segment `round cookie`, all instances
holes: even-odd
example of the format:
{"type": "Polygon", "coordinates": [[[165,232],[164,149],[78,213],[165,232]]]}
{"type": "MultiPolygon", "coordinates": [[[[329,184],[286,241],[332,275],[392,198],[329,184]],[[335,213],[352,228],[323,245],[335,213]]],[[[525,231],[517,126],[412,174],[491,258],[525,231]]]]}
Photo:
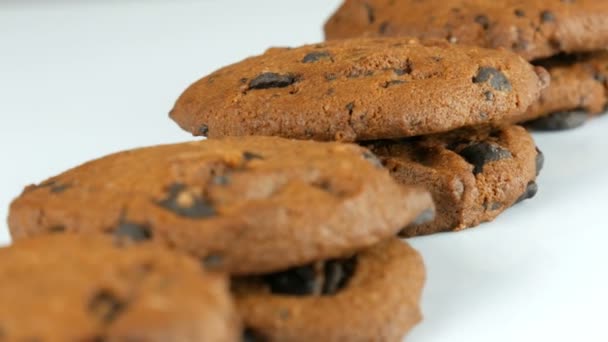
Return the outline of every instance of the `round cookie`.
{"type": "Polygon", "coordinates": [[[2,282],[0,291],[0,340],[5,341],[238,341],[242,333],[238,316],[228,290],[227,278],[204,272],[200,264],[188,257],[173,253],[157,245],[145,244],[134,246],[130,244],[106,238],[68,234],[57,234],[17,242],[12,246],[0,249],[0,275],[2,282]]]}
{"type": "Polygon", "coordinates": [[[433,208],[431,197],[425,190],[399,185],[368,150],[356,145],[290,140],[274,137],[242,137],[157,146],[118,153],[87,163],[25,190],[11,205],[8,224],[15,240],[56,231],[92,233],[107,233],[130,237],[135,240],[155,240],[198,257],[210,268],[227,271],[233,274],[265,273],[320,259],[339,257],[392,236],[422,213],[433,208]]]}
{"type": "Polygon", "coordinates": [[[194,134],[212,137],[254,135],[280,136],[301,139],[353,141],[406,137],[446,131],[475,124],[500,122],[522,113],[536,100],[548,81],[547,72],[540,68],[535,69],[520,57],[510,52],[452,45],[444,41],[424,42],[402,38],[380,38],[330,42],[293,48],[273,48],[260,56],[252,57],[219,70],[191,85],[178,99],[170,115],[182,128],[194,134]]]}
{"type": "Polygon", "coordinates": [[[394,177],[403,184],[415,184],[425,186],[431,193],[435,201],[437,214],[435,220],[424,224],[412,224],[401,233],[406,236],[424,235],[443,231],[458,230],[475,226],[483,222],[492,220],[515,203],[534,196],[538,188],[535,179],[543,164],[544,158],[528,132],[520,126],[512,126],[500,129],[493,129],[486,127],[473,128],[406,140],[373,142],[368,147],[377,154],[394,177]]]}
{"type": "Polygon", "coordinates": [[[583,124],[588,118],[604,112],[608,101],[608,52],[598,52],[589,54],[558,56],[534,63],[546,67],[551,76],[551,85],[543,91],[538,102],[534,103],[520,121],[539,118],[526,124],[531,128],[539,130],[557,130],[574,128],[583,124]]]}
{"type": "Polygon", "coordinates": [[[586,0],[468,0],[425,1],[414,0],[346,0],[325,25],[326,39],[339,39],[366,36],[404,36],[422,38],[439,38],[461,43],[491,48],[503,48],[515,51],[528,60],[548,57],[564,52],[568,53],[601,50],[608,46],[608,1],[586,0]]]}
{"type": "Polygon", "coordinates": [[[348,259],[327,261],[256,279],[248,278],[233,280],[236,302],[246,327],[246,341],[290,341],[399,341],[421,318],[419,303],[425,276],[423,261],[418,253],[404,242],[394,238],[383,242],[348,259]],[[312,284],[318,283],[317,290],[312,284]],[[310,289],[305,292],[298,289],[310,289]]]}

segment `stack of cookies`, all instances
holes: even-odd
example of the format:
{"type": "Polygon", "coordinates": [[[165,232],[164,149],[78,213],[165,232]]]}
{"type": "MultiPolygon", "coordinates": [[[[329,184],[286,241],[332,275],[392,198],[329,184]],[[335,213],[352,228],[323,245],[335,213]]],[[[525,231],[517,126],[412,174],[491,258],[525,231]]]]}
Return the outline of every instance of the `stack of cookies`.
{"type": "Polygon", "coordinates": [[[170,115],[185,130],[214,139],[227,136],[272,135],[288,138],[356,142],[371,149],[401,184],[422,186],[431,192],[437,208],[437,218],[424,224],[412,225],[401,231],[405,237],[467,228],[492,219],[516,203],[535,195],[537,188],[535,180],[543,165],[543,156],[526,130],[511,123],[527,115],[528,108],[538,101],[540,95],[550,82],[546,69],[531,65],[516,53],[454,44],[439,40],[420,41],[412,38],[359,38],[333,41],[294,48],[272,48],[265,53],[219,70],[193,84],[181,95],[170,115]]]}
{"type": "Polygon", "coordinates": [[[75,168],[27,189],[11,204],[9,225],[16,244],[0,251],[0,273],[4,279],[0,289],[0,330],[7,341],[238,341],[342,341],[399,340],[421,317],[419,303],[425,276],[423,263],[417,252],[395,237],[402,228],[432,220],[434,209],[430,194],[421,188],[399,185],[369,150],[353,144],[291,140],[275,137],[247,137],[218,139],[137,149],[107,156],[75,168]],[[31,307],[38,308],[32,316],[31,307]]]}
{"type": "Polygon", "coordinates": [[[551,86],[544,90],[540,99],[518,120],[527,121],[531,128],[542,130],[559,130],[581,126],[589,117],[603,112],[608,102],[608,52],[608,0],[455,0],[437,1],[402,0],[346,0],[324,26],[327,39],[341,39],[365,36],[405,36],[423,39],[433,38],[446,39],[452,43],[475,45],[481,47],[506,49],[514,52],[536,65],[545,67],[551,75],[552,81],[551,86]]]}
{"type": "Polygon", "coordinates": [[[185,130],[208,139],[179,144],[154,146],[117,153],[89,162],[28,188],[10,205],[9,226],[15,244],[0,250],[0,302],[0,341],[399,341],[421,318],[419,303],[425,277],[424,265],[418,253],[398,238],[461,230],[494,219],[505,210],[537,193],[536,179],[545,159],[526,129],[514,123],[536,119],[534,127],[570,127],[577,117],[570,110],[600,111],[606,102],[601,51],[568,58],[557,53],[598,50],[605,42],[587,32],[590,27],[604,28],[600,16],[606,6],[588,1],[555,1],[555,9],[539,11],[537,2],[458,1],[449,6],[430,1],[367,1],[347,0],[325,27],[329,38],[350,38],[291,48],[275,48],[219,70],[195,82],[179,98],[169,116],[185,130]],[[572,80],[584,86],[578,99],[569,98],[572,80]],[[405,34],[410,37],[368,37],[405,34]],[[515,16],[506,18],[505,9],[515,16]],[[460,41],[479,45],[454,44],[460,41]]]}

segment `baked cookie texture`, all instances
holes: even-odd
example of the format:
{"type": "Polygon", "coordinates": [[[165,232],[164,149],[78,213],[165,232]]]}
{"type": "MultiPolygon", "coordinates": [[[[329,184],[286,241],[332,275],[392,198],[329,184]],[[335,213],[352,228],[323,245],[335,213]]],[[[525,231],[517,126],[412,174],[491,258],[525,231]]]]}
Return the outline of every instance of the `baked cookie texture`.
{"type": "Polygon", "coordinates": [[[10,231],[15,240],[52,232],[104,233],[130,237],[134,241],[153,240],[196,256],[209,268],[236,274],[265,273],[317,260],[340,257],[392,236],[423,213],[433,209],[431,197],[426,190],[399,185],[368,150],[356,145],[290,140],[273,137],[240,137],[151,147],[122,152],[89,162],[36,185],[29,186],[11,205],[9,216],[10,231]]]}
{"type": "Polygon", "coordinates": [[[292,270],[269,279],[257,279],[249,277],[233,281],[236,301],[246,326],[247,341],[399,341],[421,318],[419,302],[425,277],[424,265],[418,253],[404,242],[393,238],[355,254],[351,258],[339,261],[335,260],[292,270]],[[296,291],[303,288],[308,291],[296,291]]]}
{"type": "Polygon", "coordinates": [[[328,42],[294,48],[273,48],[263,54],[220,69],[191,85],[178,99],[170,115],[181,127],[195,135],[212,137],[256,135],[280,136],[301,139],[353,141],[407,137],[447,131],[469,125],[498,123],[523,113],[538,97],[550,80],[544,68],[535,68],[514,53],[473,47],[459,46],[443,41],[420,42],[410,38],[378,38],[328,42]]]}
{"type": "Polygon", "coordinates": [[[126,242],[106,238],[69,234],[57,234],[20,241],[0,250],[0,304],[0,341],[240,341],[242,329],[232,299],[229,294],[227,280],[221,276],[204,272],[199,263],[185,256],[173,253],[159,246],[150,244],[133,245],[126,242]]]}
{"type": "Polygon", "coordinates": [[[404,184],[416,184],[425,186],[432,194],[435,202],[437,215],[434,221],[420,225],[412,225],[402,230],[402,235],[408,237],[445,231],[460,230],[494,219],[502,212],[516,203],[534,196],[538,189],[535,180],[544,163],[544,157],[538,149],[529,133],[521,125],[495,129],[487,127],[469,128],[448,133],[401,140],[373,142],[367,145],[383,162],[386,167],[397,180],[404,184]]]}
{"type": "Polygon", "coordinates": [[[530,123],[531,128],[546,130],[572,128],[582,125],[588,118],[604,112],[608,103],[608,52],[603,51],[588,54],[566,55],[561,55],[535,62],[535,64],[545,67],[551,75],[551,84],[541,94],[539,101],[533,104],[519,121],[523,121],[540,117],[540,119],[530,123]]]}
{"type": "Polygon", "coordinates": [[[532,60],[549,57],[561,53],[586,52],[605,49],[608,44],[608,1],[588,0],[461,0],[440,1],[427,0],[346,0],[327,22],[325,26],[326,39],[340,39],[364,36],[405,36],[421,38],[439,38],[461,43],[493,48],[505,48],[516,52],[528,60],[532,60]]]}

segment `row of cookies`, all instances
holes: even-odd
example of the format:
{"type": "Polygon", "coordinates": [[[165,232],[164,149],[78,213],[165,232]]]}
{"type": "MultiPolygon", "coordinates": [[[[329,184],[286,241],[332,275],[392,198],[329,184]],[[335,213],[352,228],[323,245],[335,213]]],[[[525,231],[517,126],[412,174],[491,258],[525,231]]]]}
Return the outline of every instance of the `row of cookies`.
{"type": "Polygon", "coordinates": [[[91,161],[26,189],[10,206],[9,225],[15,244],[0,250],[0,303],[0,340],[9,341],[332,341],[397,341],[421,318],[419,302],[426,273],[419,253],[395,237],[403,227],[432,220],[434,209],[431,197],[424,189],[398,184],[368,149],[352,144],[290,140],[274,137],[245,137],[216,139],[144,148],[122,152],[91,161]]]}
{"type": "Polygon", "coordinates": [[[518,121],[527,121],[531,128],[543,130],[557,130],[578,127],[590,117],[603,112],[608,102],[608,52],[608,2],[600,0],[485,0],[481,1],[461,0],[439,1],[401,0],[346,0],[325,24],[326,39],[341,39],[365,36],[405,36],[423,39],[433,38],[446,39],[451,42],[490,48],[501,48],[515,52],[535,65],[545,67],[551,75],[552,83],[543,93],[541,97],[518,121]]]}

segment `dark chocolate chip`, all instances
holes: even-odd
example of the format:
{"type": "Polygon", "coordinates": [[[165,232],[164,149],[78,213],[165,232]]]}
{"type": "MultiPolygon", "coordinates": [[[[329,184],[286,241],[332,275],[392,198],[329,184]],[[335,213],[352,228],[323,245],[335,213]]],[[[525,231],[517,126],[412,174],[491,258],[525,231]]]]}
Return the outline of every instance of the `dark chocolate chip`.
{"type": "Polygon", "coordinates": [[[411,74],[413,70],[412,64],[410,60],[408,60],[404,63],[406,64],[401,68],[394,69],[394,73],[399,76],[405,75],[407,74],[411,74]]]}
{"type": "Polygon", "coordinates": [[[544,117],[542,117],[526,123],[526,126],[533,130],[544,131],[556,131],[572,129],[582,126],[588,118],[588,114],[582,111],[573,111],[569,112],[557,112],[544,117]]]}
{"type": "Polygon", "coordinates": [[[271,72],[267,72],[259,75],[249,82],[249,89],[260,89],[277,88],[281,88],[286,87],[296,82],[296,77],[289,74],[283,75],[276,73],[271,72]]]}
{"type": "Polygon", "coordinates": [[[332,60],[332,58],[329,52],[325,51],[314,51],[309,53],[302,59],[302,63],[314,63],[321,60],[332,60]]]}
{"type": "Polygon", "coordinates": [[[473,83],[480,83],[489,82],[492,87],[496,90],[501,91],[510,91],[512,88],[510,83],[506,76],[500,71],[495,68],[491,67],[480,67],[477,74],[473,79],[473,83]]]}
{"type": "Polygon", "coordinates": [[[108,324],[115,320],[124,310],[126,308],[126,304],[112,293],[106,290],[102,290],[96,294],[89,302],[88,307],[89,311],[95,315],[103,324],[108,324]]]}
{"type": "Polygon", "coordinates": [[[482,172],[484,167],[487,163],[513,157],[512,154],[507,150],[495,144],[484,142],[480,142],[471,145],[458,152],[466,161],[474,166],[473,174],[478,174],[482,172]]]}
{"type": "Polygon", "coordinates": [[[552,11],[546,10],[541,12],[540,17],[542,22],[552,22],[555,20],[555,16],[552,11]]]}
{"type": "Polygon", "coordinates": [[[243,332],[242,338],[242,342],[266,342],[269,340],[268,339],[258,332],[251,328],[246,328],[243,332]]]}
{"type": "Polygon", "coordinates": [[[488,17],[485,15],[477,15],[475,18],[475,22],[480,25],[481,25],[484,30],[486,30],[488,29],[490,24],[489,21],[488,17]]]}
{"type": "Polygon", "coordinates": [[[523,10],[519,9],[515,9],[514,14],[518,17],[525,17],[525,12],[523,10]]]}
{"type": "Polygon", "coordinates": [[[314,267],[310,265],[292,268],[286,271],[265,275],[263,278],[265,282],[269,285],[272,293],[278,294],[300,296],[313,294],[315,290],[316,278],[314,267]]]}
{"type": "Polygon", "coordinates": [[[369,151],[365,151],[362,156],[366,160],[376,167],[376,168],[383,169],[384,167],[380,159],[373,153],[369,151]]]}
{"type": "Polygon", "coordinates": [[[533,198],[537,193],[538,191],[538,186],[536,182],[532,181],[530,182],[529,182],[523,194],[517,199],[516,204],[521,202],[525,200],[533,198]]]}
{"type": "Polygon", "coordinates": [[[198,132],[199,136],[207,137],[209,130],[207,125],[204,124],[199,127],[199,131],[198,132]]]}
{"type": "Polygon", "coordinates": [[[606,82],[606,76],[600,73],[594,73],[593,77],[595,81],[602,83],[606,82]]]}
{"type": "Polygon", "coordinates": [[[114,236],[118,238],[126,238],[135,242],[138,242],[148,240],[152,237],[151,231],[148,226],[129,222],[121,222],[118,227],[114,231],[114,236]]]}
{"type": "Polygon", "coordinates": [[[488,101],[493,101],[494,99],[494,94],[490,91],[486,91],[485,93],[484,91],[484,96],[487,102],[488,101]]]}
{"type": "Polygon", "coordinates": [[[406,81],[400,80],[389,80],[391,81],[387,81],[383,84],[382,85],[383,88],[388,88],[397,85],[406,83],[406,81]]]}
{"type": "Polygon", "coordinates": [[[243,154],[243,159],[246,161],[250,161],[256,159],[260,160],[264,160],[264,157],[258,154],[248,151],[244,151],[243,154]]]}
{"type": "Polygon", "coordinates": [[[216,211],[208,202],[203,199],[195,197],[192,198],[192,202],[190,206],[181,206],[178,200],[181,193],[186,190],[186,185],[177,183],[171,185],[168,189],[168,198],[158,202],[157,204],[164,208],[169,210],[178,215],[189,218],[198,219],[207,218],[216,215],[216,211]]]}
{"type": "Polygon", "coordinates": [[[355,272],[357,260],[356,257],[346,259],[339,259],[327,261],[324,266],[324,282],[322,290],[322,295],[333,295],[345,287],[355,272]]]}
{"type": "Polygon", "coordinates": [[[347,109],[350,115],[351,113],[352,115],[355,106],[354,103],[355,102],[352,102],[348,103],[345,107],[345,109],[347,109]]]}
{"type": "Polygon", "coordinates": [[[544,154],[537,146],[536,149],[537,154],[535,162],[536,162],[536,175],[538,176],[543,168],[544,166],[545,159],[544,154]]]}

